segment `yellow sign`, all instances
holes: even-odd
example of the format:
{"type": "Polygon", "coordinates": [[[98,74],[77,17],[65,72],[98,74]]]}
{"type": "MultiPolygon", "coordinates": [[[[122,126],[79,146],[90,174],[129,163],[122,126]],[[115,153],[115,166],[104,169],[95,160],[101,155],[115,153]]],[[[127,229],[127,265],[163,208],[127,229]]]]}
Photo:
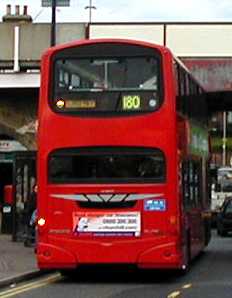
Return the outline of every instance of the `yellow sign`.
{"type": "Polygon", "coordinates": [[[136,95],[126,95],[128,96],[123,96],[122,101],[122,106],[123,110],[133,110],[140,109],[141,107],[141,103],[140,96],[136,95]]]}
{"type": "Polygon", "coordinates": [[[87,109],[91,109],[96,108],[96,101],[92,100],[66,100],[66,108],[74,108],[87,109]]]}

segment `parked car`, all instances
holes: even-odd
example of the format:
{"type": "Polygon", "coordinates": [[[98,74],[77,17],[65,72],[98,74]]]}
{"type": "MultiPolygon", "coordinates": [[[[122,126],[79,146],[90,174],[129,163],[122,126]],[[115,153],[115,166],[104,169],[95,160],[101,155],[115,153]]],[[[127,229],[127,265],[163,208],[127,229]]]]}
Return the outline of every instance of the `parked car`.
{"type": "Polygon", "coordinates": [[[211,169],[211,180],[212,184],[211,189],[211,209],[212,219],[211,221],[214,228],[216,226],[217,218],[218,213],[220,213],[220,209],[222,206],[224,202],[228,197],[232,197],[232,168],[230,167],[220,167],[222,168],[215,169],[215,168],[211,169]]]}
{"type": "Polygon", "coordinates": [[[217,229],[218,235],[222,236],[226,236],[228,232],[232,232],[232,197],[228,197],[230,198],[226,198],[220,209],[220,211],[217,216],[217,229]]]}

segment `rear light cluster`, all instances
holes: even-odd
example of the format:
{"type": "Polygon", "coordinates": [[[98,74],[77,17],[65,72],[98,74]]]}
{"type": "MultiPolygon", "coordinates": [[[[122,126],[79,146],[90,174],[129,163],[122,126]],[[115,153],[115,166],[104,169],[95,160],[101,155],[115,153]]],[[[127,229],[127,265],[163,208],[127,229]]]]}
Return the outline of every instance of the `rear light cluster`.
{"type": "Polygon", "coordinates": [[[177,217],[175,215],[171,215],[169,218],[169,225],[168,232],[169,230],[169,235],[176,236],[179,234],[179,226],[177,217]]]}

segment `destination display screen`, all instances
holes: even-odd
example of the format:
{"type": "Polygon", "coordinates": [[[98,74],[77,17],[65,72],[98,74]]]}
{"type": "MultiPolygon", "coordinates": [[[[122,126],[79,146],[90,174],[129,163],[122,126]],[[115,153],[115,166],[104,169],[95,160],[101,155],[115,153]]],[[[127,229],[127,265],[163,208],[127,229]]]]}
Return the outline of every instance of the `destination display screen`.
{"type": "Polygon", "coordinates": [[[131,92],[114,92],[100,93],[100,92],[92,94],[84,92],[79,92],[78,96],[69,94],[60,97],[55,100],[55,105],[57,110],[62,111],[82,111],[113,112],[129,112],[152,111],[158,108],[160,103],[155,92],[149,91],[144,91],[139,93],[131,92]]]}

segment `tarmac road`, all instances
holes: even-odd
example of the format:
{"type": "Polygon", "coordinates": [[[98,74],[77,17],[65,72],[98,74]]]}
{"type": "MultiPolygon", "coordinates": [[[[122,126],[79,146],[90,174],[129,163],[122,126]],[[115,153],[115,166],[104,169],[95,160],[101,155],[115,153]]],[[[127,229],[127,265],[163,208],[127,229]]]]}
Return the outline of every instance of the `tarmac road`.
{"type": "Polygon", "coordinates": [[[96,297],[103,298],[162,298],[166,297],[171,298],[179,297],[198,298],[232,298],[232,236],[221,238],[214,235],[210,244],[203,254],[194,261],[190,271],[185,276],[181,276],[175,272],[145,271],[136,271],[129,268],[127,270],[117,269],[103,269],[105,270],[88,269],[77,272],[75,277],[69,278],[63,278],[58,274],[48,277],[44,277],[36,281],[25,284],[18,287],[7,292],[0,292],[0,298],[12,297],[17,296],[17,298],[75,298],[73,297],[84,298],[96,297]]]}

